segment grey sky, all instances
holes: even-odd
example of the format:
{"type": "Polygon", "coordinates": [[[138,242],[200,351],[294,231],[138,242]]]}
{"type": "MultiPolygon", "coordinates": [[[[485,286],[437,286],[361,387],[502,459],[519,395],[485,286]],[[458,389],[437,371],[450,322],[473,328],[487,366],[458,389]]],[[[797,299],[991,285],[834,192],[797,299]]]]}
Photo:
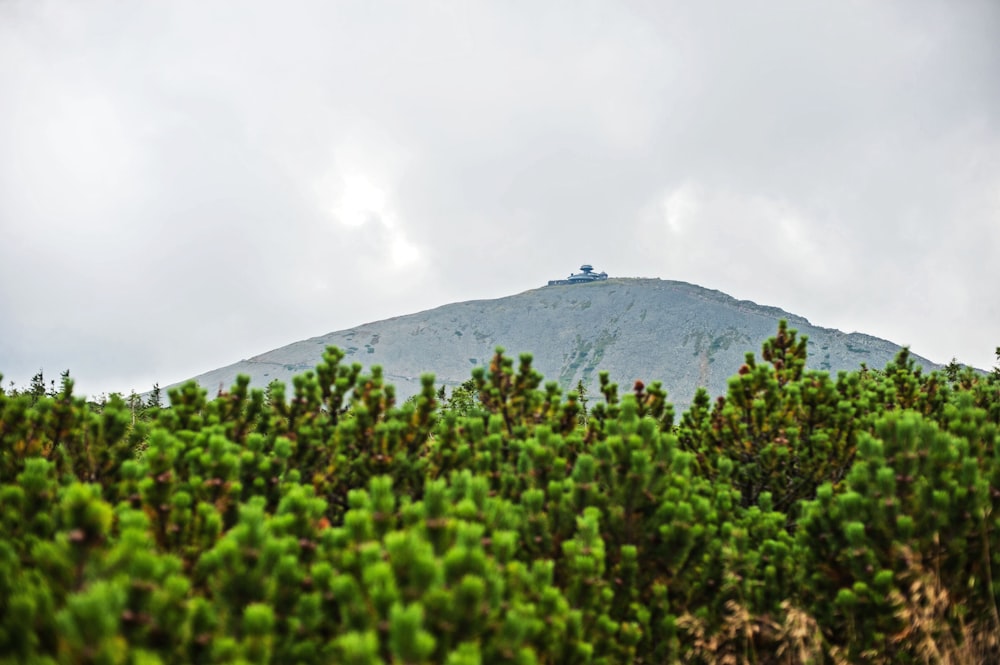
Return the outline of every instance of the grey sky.
{"type": "Polygon", "coordinates": [[[499,297],[542,285],[587,261],[610,274],[684,280],[799,314],[819,325],[882,336],[937,361],[991,366],[1000,331],[1000,4],[994,1],[570,2],[285,2],[0,0],[0,372],[23,385],[41,367],[52,379],[69,367],[83,392],[147,390],[304,338],[460,300],[499,297]]]}

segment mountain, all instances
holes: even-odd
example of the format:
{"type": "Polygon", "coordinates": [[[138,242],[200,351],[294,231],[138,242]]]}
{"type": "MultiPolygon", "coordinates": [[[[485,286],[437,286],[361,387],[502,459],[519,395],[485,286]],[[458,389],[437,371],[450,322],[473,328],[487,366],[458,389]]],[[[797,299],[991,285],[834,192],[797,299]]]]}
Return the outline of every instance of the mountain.
{"type": "MultiPolygon", "coordinates": [[[[725,393],[727,380],[742,365],[747,350],[759,355],[761,343],[775,334],[780,318],[809,339],[809,368],[830,371],[857,369],[861,363],[881,369],[902,347],[880,338],[814,326],[803,318],[776,308],[735,299],[723,293],[678,281],[630,278],[613,278],[589,283],[546,286],[499,299],[467,301],[368,324],[297,342],[195,377],[210,393],[232,385],[238,373],[250,375],[253,385],[263,387],[275,379],[288,383],[293,376],[316,366],[326,346],[338,346],[346,352],[345,362],[359,362],[366,367],[382,365],[387,381],[395,385],[400,401],[419,391],[421,374],[434,373],[438,385],[457,386],[469,378],[473,367],[487,364],[498,345],[515,358],[522,352],[532,352],[536,369],[568,390],[581,380],[594,392],[601,369],[625,391],[637,380],[662,382],[675,406],[686,408],[698,386],[706,386],[713,396],[725,393]]],[[[941,366],[915,355],[916,361],[930,371],[941,366]]]]}

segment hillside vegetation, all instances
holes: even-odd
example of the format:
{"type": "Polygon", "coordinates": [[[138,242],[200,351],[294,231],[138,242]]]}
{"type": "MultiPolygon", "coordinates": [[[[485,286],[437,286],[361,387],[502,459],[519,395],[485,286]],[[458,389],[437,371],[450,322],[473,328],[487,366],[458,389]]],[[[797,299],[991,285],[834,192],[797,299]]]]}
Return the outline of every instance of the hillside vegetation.
{"type": "Polygon", "coordinates": [[[401,402],[376,366],[367,374],[335,347],[289,388],[250,389],[247,376],[212,400],[193,382],[169,391],[170,406],[138,412],[115,397],[98,408],[73,395],[69,377],[55,396],[0,394],[0,663],[450,663],[955,663],[1000,662],[1000,372],[922,371],[905,350],[883,368],[829,374],[805,369],[806,341],[782,322],[759,356],[748,354],[717,401],[699,391],[686,412],[676,415],[660,383],[638,383],[623,392],[602,375],[599,394],[562,393],[555,381],[546,383],[526,354],[516,362],[500,350],[450,394],[425,375],[418,395],[401,402]]]}

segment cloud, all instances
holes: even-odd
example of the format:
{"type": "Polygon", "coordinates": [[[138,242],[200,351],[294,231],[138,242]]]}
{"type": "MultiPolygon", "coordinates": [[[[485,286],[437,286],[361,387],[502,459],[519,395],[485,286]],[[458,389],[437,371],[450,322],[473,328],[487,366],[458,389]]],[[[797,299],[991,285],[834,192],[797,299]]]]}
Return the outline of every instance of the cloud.
{"type": "Polygon", "coordinates": [[[173,381],[306,337],[458,300],[500,296],[537,286],[587,261],[612,274],[680,278],[805,315],[815,323],[886,336],[932,358],[990,365],[1000,323],[989,286],[1000,282],[1000,156],[1000,10],[993,2],[773,2],[764,7],[734,2],[678,3],[435,4],[294,2],[284,4],[177,1],[168,4],[14,0],[0,6],[0,190],[0,370],[23,383],[41,366],[52,375],[69,366],[85,391],[125,390],[173,381]]]}

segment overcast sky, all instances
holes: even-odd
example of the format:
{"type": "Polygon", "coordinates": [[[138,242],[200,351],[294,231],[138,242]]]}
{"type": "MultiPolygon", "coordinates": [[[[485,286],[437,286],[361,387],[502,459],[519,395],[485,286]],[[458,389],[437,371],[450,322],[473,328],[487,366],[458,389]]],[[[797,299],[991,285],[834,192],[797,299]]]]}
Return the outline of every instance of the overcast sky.
{"type": "Polygon", "coordinates": [[[0,372],[23,386],[40,367],[50,379],[69,367],[81,393],[146,391],[298,340],[456,301],[500,297],[539,286],[588,262],[610,274],[682,280],[806,316],[813,324],[882,336],[936,361],[991,367],[1000,337],[1000,4],[994,0],[932,1],[618,2],[567,1],[437,2],[0,0],[0,372]]]}

